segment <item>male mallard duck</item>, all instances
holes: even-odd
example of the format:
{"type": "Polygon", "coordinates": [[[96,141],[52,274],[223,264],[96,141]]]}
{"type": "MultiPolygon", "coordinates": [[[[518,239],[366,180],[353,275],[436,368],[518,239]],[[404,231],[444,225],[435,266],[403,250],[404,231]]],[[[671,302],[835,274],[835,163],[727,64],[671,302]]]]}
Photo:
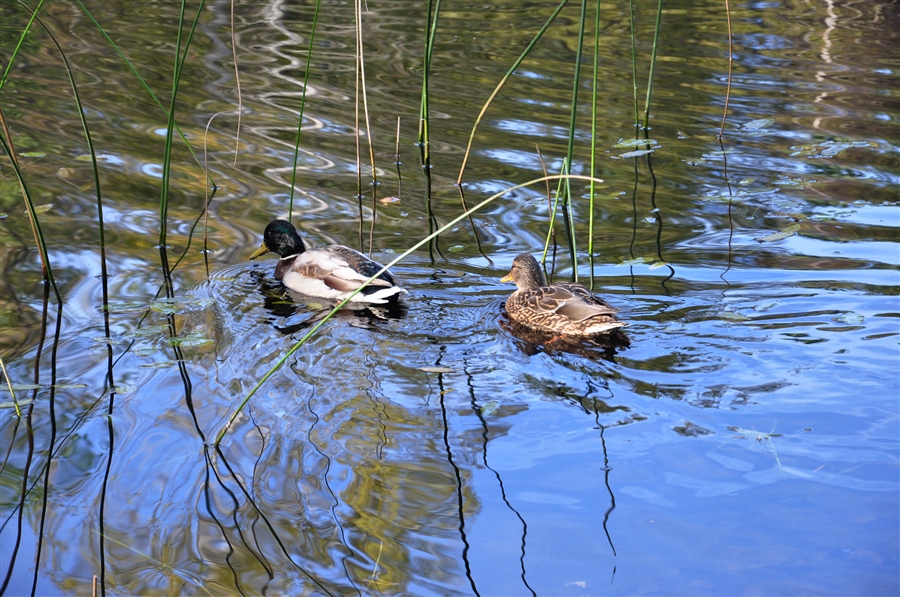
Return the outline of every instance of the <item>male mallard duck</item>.
{"type": "Polygon", "coordinates": [[[571,283],[559,283],[548,285],[541,267],[531,254],[521,254],[514,259],[511,270],[501,281],[516,283],[517,289],[506,302],[506,309],[512,321],[531,328],[561,335],[586,336],[610,332],[627,324],[616,319],[615,314],[617,310],[595,295],[582,285],[571,283]]]}
{"type": "MultiPolygon", "coordinates": [[[[307,250],[295,228],[289,221],[277,219],[269,223],[265,230],[262,244],[250,257],[250,261],[270,251],[282,257],[275,266],[275,278],[294,291],[310,296],[343,300],[383,267],[357,251],[342,245],[333,245],[307,250]]],[[[362,291],[352,298],[350,302],[363,302],[377,304],[384,304],[407,291],[398,285],[398,281],[389,271],[385,271],[362,291]]]]}

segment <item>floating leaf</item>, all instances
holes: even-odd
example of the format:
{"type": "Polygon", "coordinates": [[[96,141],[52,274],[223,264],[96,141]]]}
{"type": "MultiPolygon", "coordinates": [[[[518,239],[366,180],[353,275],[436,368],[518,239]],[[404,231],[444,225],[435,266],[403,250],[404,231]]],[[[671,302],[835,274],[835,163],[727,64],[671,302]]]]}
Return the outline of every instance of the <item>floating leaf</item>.
{"type": "Polygon", "coordinates": [[[132,330],[124,334],[125,337],[132,338],[136,338],[159,335],[168,331],[168,327],[165,323],[160,325],[146,326],[132,330]]]}
{"type": "Polygon", "coordinates": [[[862,324],[865,318],[861,315],[853,313],[848,313],[832,318],[832,321],[842,323],[853,325],[862,324]]]}
{"type": "Polygon", "coordinates": [[[753,120],[742,125],[741,129],[745,131],[759,131],[773,124],[775,119],[769,118],[763,118],[759,119],[753,120]]]}
{"type": "Polygon", "coordinates": [[[166,368],[175,366],[177,362],[169,360],[165,360],[167,361],[162,361],[158,362],[139,365],[140,368],[166,368]]]}
{"type": "Polygon", "coordinates": [[[749,321],[750,318],[738,312],[726,310],[719,312],[716,314],[718,318],[733,321],[749,321]]]}
{"type": "Polygon", "coordinates": [[[773,184],[779,186],[785,186],[804,187],[807,183],[812,182],[808,180],[800,178],[780,178],[773,181],[773,184]]]}
{"type": "Polygon", "coordinates": [[[800,228],[800,223],[791,225],[779,232],[755,239],[759,242],[773,242],[785,239],[796,234],[800,228]]]}
{"type": "Polygon", "coordinates": [[[454,245],[450,247],[449,247],[448,251],[453,253],[457,253],[462,251],[466,248],[465,247],[464,245],[458,244],[459,245],[454,245]]]}
{"type": "Polygon", "coordinates": [[[192,333],[184,336],[178,336],[167,339],[167,342],[173,346],[190,347],[202,346],[214,342],[200,333],[192,333]]]}
{"type": "MultiPolygon", "coordinates": [[[[12,383],[11,385],[14,392],[33,390],[41,388],[43,386],[36,384],[28,384],[12,383]]],[[[0,390],[5,391],[9,391],[9,384],[0,384],[0,390]]]]}
{"type": "Polygon", "coordinates": [[[659,144],[653,139],[621,139],[612,147],[619,148],[644,147],[648,145],[655,146],[659,144]]]}
{"type": "Polygon", "coordinates": [[[46,153],[38,151],[32,151],[34,152],[30,152],[20,153],[19,155],[20,157],[37,158],[45,157],[46,153]]]}
{"type": "Polygon", "coordinates": [[[204,307],[207,301],[205,299],[193,298],[169,298],[153,301],[150,305],[151,310],[165,314],[169,314],[182,313],[204,307]]]}
{"type": "Polygon", "coordinates": [[[655,151],[652,149],[647,149],[643,150],[638,150],[624,153],[620,155],[616,156],[610,156],[614,159],[625,159],[634,158],[649,154],[655,151]]]}
{"type": "Polygon", "coordinates": [[[496,411],[499,407],[499,402],[495,400],[491,400],[483,405],[480,410],[482,415],[489,415],[496,411]]]}
{"type": "MultiPolygon", "coordinates": [[[[16,402],[12,401],[6,401],[4,402],[0,402],[0,409],[7,408],[12,408],[12,409],[16,408],[16,402]]],[[[31,403],[31,399],[18,400],[18,406],[21,407],[25,406],[31,403]]]]}
{"type": "Polygon", "coordinates": [[[108,304],[107,310],[111,313],[122,313],[142,310],[147,308],[147,303],[139,301],[123,301],[125,302],[113,303],[108,304]]]}
{"type": "Polygon", "coordinates": [[[41,214],[49,212],[53,208],[53,204],[47,204],[45,205],[35,206],[33,211],[37,214],[41,214]]]}
{"type": "Polygon", "coordinates": [[[645,263],[645,258],[641,257],[631,259],[622,261],[615,266],[629,266],[641,264],[645,263]]]}
{"type": "Polygon", "coordinates": [[[799,146],[791,146],[792,151],[791,156],[797,156],[804,155],[808,157],[819,158],[828,158],[833,157],[845,150],[851,148],[867,147],[871,144],[863,141],[838,141],[830,140],[815,145],[799,146]]]}
{"type": "Polygon", "coordinates": [[[433,373],[450,373],[456,371],[453,369],[448,367],[436,366],[426,366],[418,368],[421,371],[433,373]]]}

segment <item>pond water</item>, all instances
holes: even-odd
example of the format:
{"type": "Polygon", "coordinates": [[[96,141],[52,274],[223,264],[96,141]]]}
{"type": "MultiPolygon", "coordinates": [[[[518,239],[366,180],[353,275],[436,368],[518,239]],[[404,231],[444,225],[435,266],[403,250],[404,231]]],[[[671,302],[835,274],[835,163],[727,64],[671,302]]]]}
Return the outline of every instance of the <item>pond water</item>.
{"type": "MultiPolygon", "coordinates": [[[[545,183],[509,192],[473,217],[478,238],[465,220],[391,268],[409,291],[398,310],[341,310],[264,382],[215,449],[211,445],[244,398],[321,317],[328,303],[286,293],[273,278],[273,260],[248,261],[270,219],[288,216],[294,141],[315,2],[237,3],[234,19],[243,113],[238,141],[229,2],[206,2],[181,79],[175,118],[219,187],[209,202],[202,168],[175,136],[165,250],[157,247],[166,116],[77,4],[47,3],[41,14],[71,62],[98,157],[109,273],[106,332],[95,189],[88,152],[64,67],[49,36],[35,24],[2,90],[2,106],[46,239],[62,303],[45,286],[18,183],[6,154],[0,161],[2,324],[0,351],[23,416],[3,382],[0,557],[5,595],[467,595],[748,594],[897,595],[900,590],[900,210],[898,206],[898,12],[889,2],[733,2],[734,71],[722,143],[718,139],[729,79],[725,3],[703,1],[664,6],[651,109],[652,154],[630,157],[635,129],[628,5],[601,5],[600,67],[593,269],[588,252],[589,187],[573,182],[578,277],[619,308],[631,346],[572,345],[531,337],[509,324],[502,306],[513,287],[499,282],[518,253],[541,254],[549,227],[545,183]]],[[[362,223],[357,196],[355,29],[352,2],[323,2],[315,36],[292,216],[309,243],[347,243],[386,263],[429,234],[428,202],[439,225],[463,213],[456,181],[470,131],[485,100],[556,6],[553,2],[462,2],[442,5],[429,78],[431,177],[424,177],[417,145],[427,3],[368,1],[362,16],[367,99],[378,185],[364,165],[362,223]],[[379,209],[370,240],[372,199],[379,209]]],[[[491,105],[476,133],[463,184],[469,207],[511,186],[559,171],[566,153],[580,7],[568,5],[491,105]]],[[[88,8],[168,107],[179,5],[113,1],[88,8]]],[[[572,172],[589,175],[593,9],[589,9],[572,172]]],[[[639,105],[643,109],[657,4],[643,1],[635,6],[639,105]]],[[[19,5],[4,2],[2,50],[5,65],[29,16],[19,5]]],[[[568,251],[557,251],[556,280],[573,274],[568,251]]]]}

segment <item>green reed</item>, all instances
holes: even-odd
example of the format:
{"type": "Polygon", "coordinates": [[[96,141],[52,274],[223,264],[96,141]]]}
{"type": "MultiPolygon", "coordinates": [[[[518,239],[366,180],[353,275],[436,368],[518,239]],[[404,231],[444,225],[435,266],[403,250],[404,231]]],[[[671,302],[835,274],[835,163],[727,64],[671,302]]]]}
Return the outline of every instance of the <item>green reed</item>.
{"type": "MultiPolygon", "coordinates": [[[[127,57],[106,31],[83,4],[80,0],[74,0],[85,14],[94,24],[102,35],[116,52],[128,68],[153,100],[168,118],[168,112],[162,103],[127,57]]],[[[208,184],[216,186],[214,181],[210,178],[199,157],[179,126],[175,123],[175,127],[195,161],[203,168],[208,184]]]]}
{"type": "MultiPolygon", "coordinates": [[[[71,66],[60,44],[49,28],[37,17],[38,21],[56,47],[64,64],[72,90],[75,103],[85,137],[91,161],[96,196],[101,269],[103,300],[103,307],[105,312],[108,306],[108,287],[105,281],[108,279],[105,234],[102,197],[99,170],[94,146],[85,114],[86,112],[82,102],[71,66]]],[[[109,337],[108,318],[106,324],[106,336],[109,337]]]]}
{"type": "MultiPolygon", "coordinates": [[[[573,80],[569,133],[567,141],[566,160],[570,173],[574,155],[576,128],[576,120],[578,108],[578,95],[580,84],[581,63],[583,50],[586,20],[587,0],[582,0],[577,47],[573,80]]],[[[572,282],[578,282],[577,251],[571,188],[568,178],[565,183],[565,194],[561,204],[572,266],[572,282]]]]}
{"type": "Polygon", "coordinates": [[[418,142],[422,150],[423,160],[423,168],[430,168],[430,155],[429,111],[428,100],[429,102],[428,85],[433,51],[440,11],[441,0],[428,0],[425,49],[423,55],[423,74],[419,121],[418,142]]]}
{"type": "Polygon", "coordinates": [[[175,60],[173,72],[172,89],[168,114],[163,162],[162,178],[160,202],[159,241],[160,246],[166,246],[167,224],[167,218],[171,169],[172,140],[175,123],[176,100],[183,67],[187,57],[191,42],[205,4],[205,0],[201,0],[195,17],[190,30],[184,42],[184,47],[182,53],[182,38],[185,19],[186,1],[182,0],[179,18],[176,45],[175,60]]]}
{"type": "Polygon", "coordinates": [[[567,4],[569,0],[562,0],[556,8],[547,19],[541,28],[501,79],[481,108],[470,133],[457,180],[457,184],[462,184],[463,175],[466,168],[474,139],[475,133],[487,110],[508,80],[513,75],[524,60],[529,54],[562,10],[567,4]]]}
{"type": "Polygon", "coordinates": [[[654,32],[650,69],[647,86],[647,90],[644,108],[644,120],[643,125],[645,138],[647,138],[649,133],[650,104],[656,65],[657,58],[659,37],[661,26],[661,21],[663,0],[659,0],[658,2],[654,32]]]}
{"type": "Polygon", "coordinates": [[[13,147],[8,127],[4,126],[4,135],[0,135],[0,143],[10,160],[22,193],[35,241],[41,260],[43,277],[51,286],[57,299],[61,301],[60,294],[54,278],[44,237],[33,201],[24,178],[13,147]]]}
{"type": "Polygon", "coordinates": [[[288,213],[288,220],[292,219],[294,197],[296,186],[296,178],[304,110],[306,102],[306,95],[311,67],[311,63],[313,47],[318,20],[321,0],[317,0],[312,21],[309,44],[307,50],[306,67],[304,75],[297,129],[294,146],[288,213]]]}
{"type": "Polygon", "coordinates": [[[634,134],[636,139],[640,126],[638,96],[637,67],[636,33],[634,11],[634,0],[629,0],[629,22],[630,28],[631,50],[632,83],[633,95],[634,123],[635,130],[634,134]]]}
{"type": "Polygon", "coordinates": [[[15,62],[19,52],[32,25],[36,19],[39,12],[45,0],[40,0],[39,4],[33,11],[23,4],[27,10],[31,12],[31,17],[21,33],[18,41],[10,57],[6,67],[0,79],[0,89],[1,91],[6,82],[10,72],[15,62]]]}
{"type": "MultiPolygon", "coordinates": [[[[596,176],[597,114],[599,73],[600,15],[600,0],[597,0],[595,13],[594,32],[593,77],[592,86],[591,125],[590,172],[591,177],[596,176]]],[[[593,244],[594,232],[594,204],[596,192],[594,180],[590,182],[589,197],[588,247],[588,254],[590,270],[590,289],[593,290],[594,280],[594,248],[593,244]]]]}

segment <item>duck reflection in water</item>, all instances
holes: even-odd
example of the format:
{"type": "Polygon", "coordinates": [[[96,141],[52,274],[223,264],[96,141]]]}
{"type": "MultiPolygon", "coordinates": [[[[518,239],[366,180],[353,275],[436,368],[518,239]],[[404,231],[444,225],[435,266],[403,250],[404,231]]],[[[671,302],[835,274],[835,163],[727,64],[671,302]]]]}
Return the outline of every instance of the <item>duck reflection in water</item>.
{"type": "Polygon", "coordinates": [[[613,352],[618,347],[626,347],[631,343],[620,329],[628,324],[616,318],[617,310],[583,286],[575,283],[560,283],[548,284],[541,268],[536,259],[530,254],[521,254],[514,259],[510,272],[500,280],[515,283],[517,288],[508,299],[505,306],[509,322],[500,321],[502,326],[534,348],[541,347],[547,350],[560,350],[584,355],[613,352]]]}
{"type": "Polygon", "coordinates": [[[499,320],[500,327],[511,334],[516,340],[515,345],[525,354],[531,356],[541,352],[550,355],[554,355],[563,352],[583,357],[592,360],[603,360],[614,362],[616,353],[630,346],[630,340],[627,335],[619,330],[593,336],[563,336],[534,329],[517,323],[509,319],[507,314],[502,314],[499,320]]]}
{"type": "MultiPolygon", "coordinates": [[[[264,301],[264,308],[283,324],[274,325],[275,329],[286,335],[297,333],[312,327],[320,320],[330,313],[335,303],[296,292],[266,277],[260,271],[255,273],[264,301]]],[[[350,325],[369,329],[373,328],[375,323],[387,320],[399,320],[406,316],[408,310],[405,304],[398,301],[390,301],[386,304],[375,305],[368,303],[347,302],[331,319],[344,320],[350,325]]]]}

